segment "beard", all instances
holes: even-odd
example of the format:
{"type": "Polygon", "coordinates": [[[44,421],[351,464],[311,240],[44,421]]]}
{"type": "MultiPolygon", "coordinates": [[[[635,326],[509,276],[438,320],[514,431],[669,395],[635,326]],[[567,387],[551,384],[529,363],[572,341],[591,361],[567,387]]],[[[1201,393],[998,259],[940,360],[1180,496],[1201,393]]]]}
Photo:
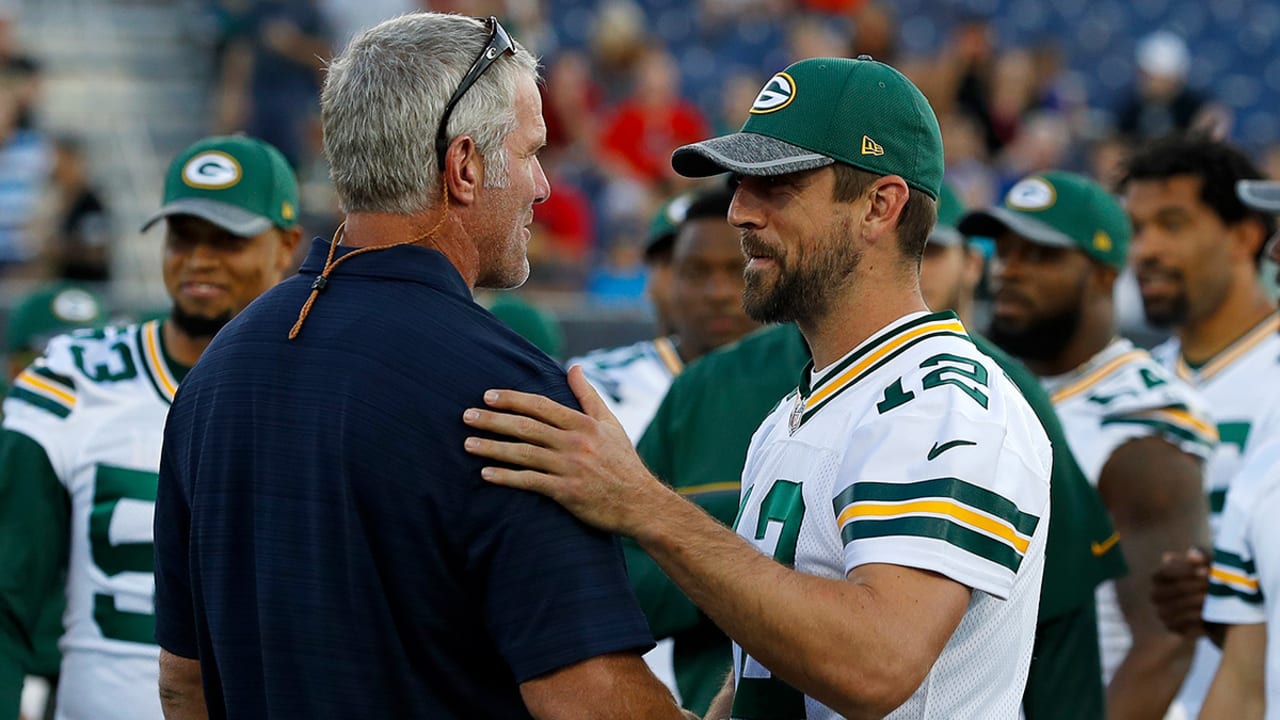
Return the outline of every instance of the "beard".
{"type": "Polygon", "coordinates": [[[1056,313],[1033,321],[1023,328],[1015,329],[1001,322],[999,318],[993,318],[987,338],[999,347],[1019,359],[1035,361],[1051,361],[1062,353],[1077,331],[1081,318],[1081,313],[1077,307],[1070,307],[1056,313]]]}
{"type": "Polygon", "coordinates": [[[1153,303],[1143,300],[1143,306],[1144,316],[1147,322],[1154,327],[1163,329],[1179,327],[1188,323],[1190,313],[1189,300],[1186,293],[1179,293],[1165,302],[1153,303]]]}
{"type": "Polygon", "coordinates": [[[230,309],[214,316],[190,314],[185,311],[177,304],[173,304],[169,317],[174,323],[175,327],[185,335],[192,338],[212,338],[235,316],[230,309]]]}
{"type": "MultiPolygon", "coordinates": [[[[826,315],[836,294],[856,269],[860,261],[860,253],[850,249],[848,221],[846,221],[821,244],[808,262],[788,268],[786,256],[771,255],[777,270],[772,285],[762,271],[746,270],[743,303],[749,317],[759,323],[775,323],[812,320],[826,315]]],[[[744,251],[763,250],[767,248],[752,231],[744,231],[742,243],[744,251]]]]}

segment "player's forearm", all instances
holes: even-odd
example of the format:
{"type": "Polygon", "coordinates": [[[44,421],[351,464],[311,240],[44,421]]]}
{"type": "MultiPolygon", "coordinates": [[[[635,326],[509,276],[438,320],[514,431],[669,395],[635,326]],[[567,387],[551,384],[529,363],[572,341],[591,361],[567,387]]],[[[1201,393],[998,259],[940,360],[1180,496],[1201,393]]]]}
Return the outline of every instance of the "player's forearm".
{"type": "Polygon", "coordinates": [[[704,720],[729,720],[734,696],[734,685],[732,672],[726,679],[724,685],[711,702],[704,716],[704,720]]]}
{"type": "Polygon", "coordinates": [[[1113,677],[1107,689],[1107,717],[1140,720],[1161,720],[1176,696],[1191,665],[1195,647],[1195,639],[1168,634],[1134,644],[1113,677]]]}
{"type": "Polygon", "coordinates": [[[166,720],[208,720],[208,713],[203,693],[201,674],[198,661],[177,656],[161,648],[159,666],[159,694],[163,713],[166,720]]]}
{"type": "Polygon", "coordinates": [[[916,688],[936,657],[924,663],[917,646],[879,621],[876,593],[861,584],[798,573],[768,558],[692,504],[673,494],[646,514],[652,519],[636,537],[639,543],[698,606],[748,653],[781,679],[848,717],[881,716],[895,708],[916,688]]]}

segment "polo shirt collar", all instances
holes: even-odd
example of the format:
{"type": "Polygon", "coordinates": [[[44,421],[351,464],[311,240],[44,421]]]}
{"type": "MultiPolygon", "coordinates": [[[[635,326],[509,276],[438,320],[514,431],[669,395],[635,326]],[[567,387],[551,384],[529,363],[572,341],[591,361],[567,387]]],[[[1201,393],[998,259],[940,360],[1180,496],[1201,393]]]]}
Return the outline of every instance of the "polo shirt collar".
{"type": "MultiPolygon", "coordinates": [[[[341,283],[344,276],[411,281],[471,298],[472,291],[448,258],[437,250],[416,245],[402,245],[385,249],[367,252],[344,262],[329,274],[329,283],[341,283]]],[[[312,240],[312,245],[299,270],[300,275],[318,276],[324,267],[329,250],[330,240],[318,237],[312,240]]],[[[338,245],[334,257],[335,261],[358,248],[338,245]]]]}

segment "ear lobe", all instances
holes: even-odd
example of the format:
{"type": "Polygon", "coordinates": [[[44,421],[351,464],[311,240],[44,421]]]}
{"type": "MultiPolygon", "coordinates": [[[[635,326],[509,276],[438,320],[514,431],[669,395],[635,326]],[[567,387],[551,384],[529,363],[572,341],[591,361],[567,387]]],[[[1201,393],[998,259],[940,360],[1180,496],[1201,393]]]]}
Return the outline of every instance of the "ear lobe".
{"type": "Polygon", "coordinates": [[[1231,233],[1234,240],[1233,245],[1236,249],[1244,254],[1246,258],[1252,262],[1268,239],[1264,235],[1265,229],[1260,222],[1252,218],[1246,218],[1231,228],[1231,233]]]}
{"type": "Polygon", "coordinates": [[[462,136],[450,144],[447,152],[443,180],[451,197],[450,202],[465,205],[474,203],[476,190],[482,181],[477,161],[479,157],[474,140],[468,136],[462,136]]]}

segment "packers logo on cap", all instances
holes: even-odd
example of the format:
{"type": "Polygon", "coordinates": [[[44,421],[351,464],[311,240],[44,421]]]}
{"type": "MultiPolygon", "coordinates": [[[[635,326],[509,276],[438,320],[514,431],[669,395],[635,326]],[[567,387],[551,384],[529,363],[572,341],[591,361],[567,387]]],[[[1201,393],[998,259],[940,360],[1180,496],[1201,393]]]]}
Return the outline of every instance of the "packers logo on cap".
{"type": "Polygon", "coordinates": [[[97,300],[86,291],[76,288],[70,288],[60,292],[52,299],[51,308],[54,317],[65,323],[88,323],[93,321],[99,313],[99,306],[97,300]]]}
{"type": "Polygon", "coordinates": [[[789,105],[795,97],[796,88],[794,79],[787,72],[779,72],[771,78],[757,96],[749,110],[750,114],[765,114],[775,112],[789,105]]]}
{"type": "Polygon", "coordinates": [[[221,189],[233,186],[241,179],[242,171],[238,162],[228,154],[216,151],[210,151],[194,156],[182,168],[182,180],[189,186],[202,189],[221,189]]]}
{"type": "Polygon", "coordinates": [[[1031,177],[1020,181],[1009,190],[1005,199],[1006,206],[1013,209],[1029,211],[1038,211],[1052,207],[1056,200],[1056,192],[1053,186],[1043,178],[1031,177]]]}

